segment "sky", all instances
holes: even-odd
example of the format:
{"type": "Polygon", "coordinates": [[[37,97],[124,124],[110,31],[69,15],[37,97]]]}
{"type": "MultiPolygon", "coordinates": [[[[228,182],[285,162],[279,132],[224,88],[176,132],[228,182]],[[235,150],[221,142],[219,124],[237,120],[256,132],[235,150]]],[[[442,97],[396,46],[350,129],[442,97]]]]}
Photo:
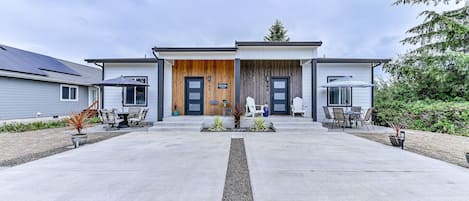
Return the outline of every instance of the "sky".
{"type": "MultiPolygon", "coordinates": [[[[234,46],[234,41],[257,41],[262,40],[268,29],[276,19],[281,20],[288,31],[291,41],[322,41],[323,45],[319,50],[319,57],[395,58],[409,49],[398,42],[406,36],[405,31],[424,19],[416,17],[426,6],[410,6],[406,5],[392,6],[393,0],[267,0],[263,1],[247,0],[201,0],[197,1],[171,0],[164,1],[156,0],[20,0],[0,0],[0,18],[2,22],[0,28],[0,44],[7,45],[79,63],[86,64],[83,60],[89,58],[152,57],[151,48],[157,46],[234,46]]],[[[436,10],[457,7],[461,5],[438,6],[436,10]]],[[[431,5],[425,8],[435,9],[431,5]]]]}

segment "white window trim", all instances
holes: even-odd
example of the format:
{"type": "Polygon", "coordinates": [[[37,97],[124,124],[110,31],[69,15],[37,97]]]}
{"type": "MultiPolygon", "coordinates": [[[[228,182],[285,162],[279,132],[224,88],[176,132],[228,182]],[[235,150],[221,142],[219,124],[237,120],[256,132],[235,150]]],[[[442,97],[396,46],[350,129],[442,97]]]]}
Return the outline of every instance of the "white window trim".
{"type": "MultiPolygon", "coordinates": [[[[327,91],[327,105],[333,107],[351,107],[352,105],[352,100],[353,96],[352,89],[351,87],[336,87],[334,87],[339,89],[339,102],[341,102],[342,93],[342,89],[346,88],[345,89],[349,90],[349,88],[350,88],[350,95],[346,97],[350,97],[350,103],[342,103],[334,104],[330,103],[331,99],[330,98],[331,89],[330,87],[327,91]]],[[[346,76],[329,76],[331,77],[339,78],[340,77],[348,77],[346,76]]],[[[329,81],[329,77],[327,79],[327,84],[329,81]]]]}
{"type": "MultiPolygon", "coordinates": [[[[148,103],[147,104],[148,94],[148,89],[149,88],[145,87],[145,103],[143,104],[136,104],[137,100],[137,93],[134,93],[134,104],[127,104],[126,102],[127,92],[126,88],[128,87],[124,87],[123,90],[124,90],[123,97],[124,107],[147,107],[148,103]]],[[[148,77],[146,76],[124,76],[125,78],[136,79],[142,79],[142,78],[146,80],[146,84],[148,84],[148,77]]],[[[136,91],[136,87],[134,87],[134,91],[136,91]]]]}
{"type": "Polygon", "coordinates": [[[75,85],[71,85],[61,84],[59,89],[60,91],[60,101],[64,101],[68,102],[69,101],[73,101],[75,102],[79,100],[79,87],[75,85]],[[75,88],[76,90],[76,94],[75,99],[63,99],[62,92],[62,88],[65,87],[69,87],[69,96],[70,98],[70,93],[71,89],[70,91],[71,88],[75,88]]]}

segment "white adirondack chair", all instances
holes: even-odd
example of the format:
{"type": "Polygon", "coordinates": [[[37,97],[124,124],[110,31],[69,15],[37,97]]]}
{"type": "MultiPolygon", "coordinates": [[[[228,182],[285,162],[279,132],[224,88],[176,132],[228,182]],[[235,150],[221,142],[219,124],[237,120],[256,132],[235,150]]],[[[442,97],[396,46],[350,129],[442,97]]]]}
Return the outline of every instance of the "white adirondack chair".
{"type": "Polygon", "coordinates": [[[293,100],[293,104],[291,106],[291,113],[294,118],[295,114],[300,114],[304,115],[306,111],[306,107],[307,106],[303,105],[303,101],[302,98],[298,97],[295,97],[293,100]]]}
{"type": "Polygon", "coordinates": [[[255,117],[256,114],[258,114],[262,115],[264,112],[264,105],[255,105],[255,100],[253,98],[249,97],[247,97],[246,100],[246,116],[250,116],[255,117]]]}

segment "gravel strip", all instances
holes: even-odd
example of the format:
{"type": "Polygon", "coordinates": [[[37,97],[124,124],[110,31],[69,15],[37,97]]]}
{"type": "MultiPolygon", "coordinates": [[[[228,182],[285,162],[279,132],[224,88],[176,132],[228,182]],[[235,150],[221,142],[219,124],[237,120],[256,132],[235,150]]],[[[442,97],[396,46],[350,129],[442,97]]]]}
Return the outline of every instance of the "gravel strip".
{"type": "Polygon", "coordinates": [[[253,201],[252,189],[251,186],[249,172],[244,144],[244,140],[241,138],[237,138],[235,139],[231,139],[230,153],[229,158],[226,176],[224,189],[222,201],[253,201]]]}
{"type": "MultiPolygon", "coordinates": [[[[19,133],[4,133],[0,134],[0,167],[4,166],[8,167],[17,165],[42,158],[69,150],[74,148],[70,139],[70,134],[74,133],[75,131],[65,128],[58,128],[56,129],[48,129],[19,133]]],[[[87,143],[89,144],[97,142],[128,133],[129,132],[97,132],[95,133],[89,133],[87,143]]]]}
{"type": "MultiPolygon", "coordinates": [[[[460,136],[445,134],[428,132],[411,130],[406,130],[406,134],[405,149],[406,150],[450,163],[469,168],[469,165],[466,160],[465,156],[465,152],[469,152],[469,137],[460,136]]],[[[390,145],[389,138],[390,132],[389,134],[379,133],[381,134],[373,133],[350,133],[356,136],[374,141],[388,145],[390,145]]]]}

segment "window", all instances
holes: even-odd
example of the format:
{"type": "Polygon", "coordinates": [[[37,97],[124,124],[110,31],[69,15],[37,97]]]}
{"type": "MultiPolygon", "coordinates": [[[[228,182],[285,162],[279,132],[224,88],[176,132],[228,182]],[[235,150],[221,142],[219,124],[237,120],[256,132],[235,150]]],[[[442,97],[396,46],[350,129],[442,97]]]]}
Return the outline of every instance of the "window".
{"type": "MultiPolygon", "coordinates": [[[[352,94],[352,89],[349,87],[346,87],[342,88],[328,88],[327,90],[328,106],[345,106],[347,107],[351,106],[352,94]]],[[[327,82],[330,82],[345,76],[328,76],[327,78],[327,82]]]]}
{"type": "Polygon", "coordinates": [[[61,101],[78,101],[78,86],[66,85],[60,85],[61,91],[60,90],[60,95],[61,101]]]}
{"type": "MultiPolygon", "coordinates": [[[[124,105],[127,106],[147,106],[147,87],[143,86],[138,86],[134,87],[125,87],[124,90],[124,105]]],[[[147,77],[126,77],[126,78],[135,80],[136,81],[143,83],[147,83],[147,77]]]]}

